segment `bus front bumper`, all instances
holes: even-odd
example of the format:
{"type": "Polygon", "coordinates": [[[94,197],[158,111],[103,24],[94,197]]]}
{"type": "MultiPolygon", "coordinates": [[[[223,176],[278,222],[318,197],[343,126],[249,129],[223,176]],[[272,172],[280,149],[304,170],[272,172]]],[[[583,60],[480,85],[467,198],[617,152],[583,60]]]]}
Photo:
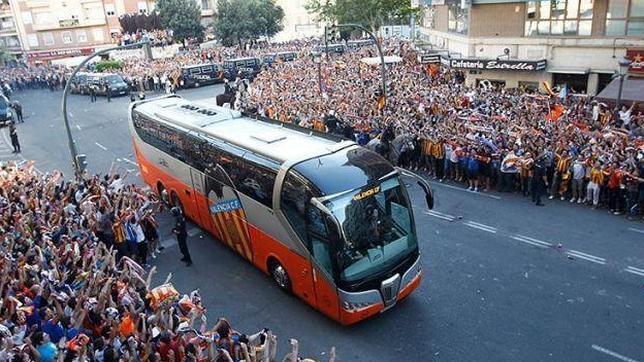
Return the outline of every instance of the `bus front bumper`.
{"type": "Polygon", "coordinates": [[[383,296],[386,291],[376,289],[360,292],[346,292],[339,289],[340,307],[340,322],[344,325],[350,325],[383,312],[393,307],[399,301],[405,298],[420,285],[423,275],[419,257],[417,261],[405,272],[402,278],[397,274],[389,279],[393,279],[397,282],[395,297],[385,301],[383,296]]]}

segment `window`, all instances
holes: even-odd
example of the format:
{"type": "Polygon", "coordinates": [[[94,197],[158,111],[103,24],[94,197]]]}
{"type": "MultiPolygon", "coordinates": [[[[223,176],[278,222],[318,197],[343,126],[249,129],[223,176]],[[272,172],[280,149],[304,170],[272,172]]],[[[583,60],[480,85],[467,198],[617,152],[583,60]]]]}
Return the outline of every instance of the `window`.
{"type": "Polygon", "coordinates": [[[101,28],[94,28],[92,32],[94,41],[96,42],[100,42],[104,41],[104,36],[103,29],[101,28]]]}
{"type": "Polygon", "coordinates": [[[114,4],[105,4],[105,12],[107,16],[115,16],[115,9],[114,4]]]}
{"type": "Polygon", "coordinates": [[[210,10],[211,8],[210,0],[201,0],[201,9],[204,10],[210,10]]]}
{"type": "Polygon", "coordinates": [[[85,30],[77,30],[76,33],[77,42],[79,43],[83,43],[87,42],[87,35],[85,30]]]}
{"type": "Polygon", "coordinates": [[[62,40],[64,44],[69,44],[73,42],[72,36],[71,32],[67,31],[65,31],[61,33],[62,40]]]}
{"type": "Polygon", "coordinates": [[[305,213],[306,206],[311,196],[311,189],[307,184],[305,178],[295,171],[291,169],[285,178],[282,188],[280,200],[280,205],[281,209],[292,228],[306,245],[308,241],[306,230],[305,213]]]}
{"type": "Polygon", "coordinates": [[[644,35],[644,0],[609,0],[605,31],[605,35],[610,36],[622,36],[626,35],[631,36],[640,36],[644,35]]]}
{"type": "Polygon", "coordinates": [[[39,45],[38,38],[36,34],[28,34],[27,39],[28,45],[31,47],[38,47],[39,45]]]}
{"type": "Polygon", "coordinates": [[[469,7],[464,9],[463,10],[459,4],[450,4],[448,7],[448,16],[449,14],[448,23],[448,31],[461,34],[467,34],[468,32],[469,18],[468,20],[469,12],[469,7]]]}
{"type": "Polygon", "coordinates": [[[38,25],[47,25],[51,24],[51,21],[53,18],[49,12],[38,12],[40,13],[35,13],[35,24],[38,25]]]}
{"type": "Polygon", "coordinates": [[[528,1],[526,8],[526,21],[524,31],[524,36],[548,36],[552,35],[557,36],[563,35],[570,36],[585,36],[590,35],[592,24],[593,0],[545,0],[543,1],[528,1]]]}
{"type": "Polygon", "coordinates": [[[243,159],[236,159],[234,162],[235,166],[231,170],[235,172],[230,172],[230,176],[238,191],[272,209],[272,200],[273,188],[279,165],[275,164],[271,161],[252,154],[246,154],[243,159]]]}
{"type": "Polygon", "coordinates": [[[32,24],[32,15],[30,11],[26,11],[21,13],[23,23],[26,25],[32,24]]]}
{"type": "Polygon", "coordinates": [[[48,32],[42,34],[44,44],[48,46],[54,44],[54,38],[52,33],[48,32]]]}

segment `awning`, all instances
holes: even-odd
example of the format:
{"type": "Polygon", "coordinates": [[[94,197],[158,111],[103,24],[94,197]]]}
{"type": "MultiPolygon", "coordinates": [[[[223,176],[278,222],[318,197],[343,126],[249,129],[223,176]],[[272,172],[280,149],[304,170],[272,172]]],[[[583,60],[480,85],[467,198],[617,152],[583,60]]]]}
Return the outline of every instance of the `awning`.
{"type": "Polygon", "coordinates": [[[548,73],[552,73],[571,74],[588,74],[590,69],[586,68],[566,67],[552,67],[547,70],[548,73]]]}
{"type": "MultiPolygon", "coordinates": [[[[377,65],[381,64],[380,57],[371,57],[369,58],[362,58],[361,61],[366,64],[369,65],[377,65]]],[[[387,64],[398,63],[402,61],[402,58],[398,56],[385,56],[384,59],[384,63],[387,64]]]]}
{"type": "MultiPolygon", "coordinates": [[[[644,80],[638,79],[628,78],[624,80],[623,84],[621,100],[626,103],[638,102],[639,103],[644,102],[644,80]]],[[[619,76],[610,82],[595,98],[598,100],[610,103],[610,102],[615,103],[616,101],[620,83],[619,76]]]]}

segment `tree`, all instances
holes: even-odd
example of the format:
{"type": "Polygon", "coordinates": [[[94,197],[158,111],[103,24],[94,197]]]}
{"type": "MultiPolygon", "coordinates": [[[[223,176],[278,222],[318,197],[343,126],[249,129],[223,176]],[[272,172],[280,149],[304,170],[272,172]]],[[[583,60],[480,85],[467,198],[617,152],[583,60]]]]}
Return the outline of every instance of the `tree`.
{"type": "Polygon", "coordinates": [[[214,25],[215,33],[221,40],[224,45],[229,46],[236,44],[240,46],[247,42],[258,38],[262,36],[269,37],[273,36],[283,29],[283,23],[284,13],[283,9],[275,4],[274,0],[219,0],[217,3],[217,13],[216,20],[214,25]]]}
{"type": "Polygon", "coordinates": [[[155,8],[158,13],[161,20],[161,24],[164,28],[173,30],[173,37],[178,40],[183,42],[185,47],[185,40],[189,38],[194,38],[203,39],[203,27],[200,22],[201,18],[201,10],[198,6],[195,0],[158,0],[155,8]]]}
{"type": "Polygon", "coordinates": [[[124,33],[134,33],[141,29],[148,30],[161,29],[162,27],[160,17],[157,12],[153,12],[149,14],[125,14],[119,17],[119,22],[124,33]]]}
{"type": "Polygon", "coordinates": [[[350,23],[357,23],[371,29],[375,32],[384,24],[394,22],[406,21],[415,10],[411,8],[411,1],[406,0],[310,0],[306,6],[307,11],[311,14],[315,15],[318,21],[327,22],[350,23]]]}

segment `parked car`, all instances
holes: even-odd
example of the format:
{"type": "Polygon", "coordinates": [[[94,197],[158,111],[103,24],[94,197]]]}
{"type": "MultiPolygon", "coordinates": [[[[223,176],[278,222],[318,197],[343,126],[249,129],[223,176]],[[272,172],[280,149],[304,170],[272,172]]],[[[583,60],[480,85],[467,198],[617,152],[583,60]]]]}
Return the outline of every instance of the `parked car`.
{"type": "Polygon", "coordinates": [[[0,126],[3,127],[8,125],[13,122],[13,118],[12,109],[11,109],[9,100],[3,95],[0,95],[0,126]]]}
{"type": "Polygon", "coordinates": [[[111,73],[89,73],[87,79],[87,87],[93,85],[97,88],[96,94],[105,96],[109,91],[111,96],[125,95],[129,94],[130,88],[120,75],[111,73]]]}

